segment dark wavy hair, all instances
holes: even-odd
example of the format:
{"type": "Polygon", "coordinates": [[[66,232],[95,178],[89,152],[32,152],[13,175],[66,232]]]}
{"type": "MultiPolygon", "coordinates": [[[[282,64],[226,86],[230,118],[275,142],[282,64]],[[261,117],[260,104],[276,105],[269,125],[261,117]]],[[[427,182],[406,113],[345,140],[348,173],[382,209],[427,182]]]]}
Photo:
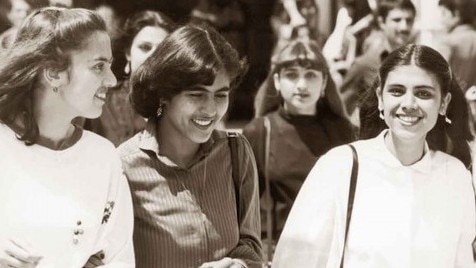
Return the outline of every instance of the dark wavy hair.
{"type": "Polygon", "coordinates": [[[129,53],[133,40],[142,29],[148,26],[161,28],[168,33],[172,32],[176,27],[173,21],[164,14],[158,11],[145,10],[134,13],[126,20],[123,26],[118,39],[114,41],[114,60],[111,68],[117,77],[125,77],[124,66],[127,61],[125,57],[125,53],[129,53]]]}
{"type": "Polygon", "coordinates": [[[275,54],[272,59],[272,69],[258,91],[255,100],[255,116],[259,117],[276,110],[282,105],[283,101],[282,97],[276,89],[273,80],[273,75],[279,73],[284,68],[296,65],[317,70],[322,72],[327,81],[325,89],[325,96],[320,99],[316,104],[316,109],[325,113],[332,113],[341,117],[346,118],[342,103],[337,92],[335,84],[330,75],[329,68],[325,59],[320,51],[320,48],[316,42],[311,40],[299,40],[293,40],[283,45],[281,49],[277,49],[275,54]]]}
{"type": "Polygon", "coordinates": [[[169,100],[180,93],[197,85],[212,85],[219,70],[224,69],[231,79],[230,89],[234,89],[239,83],[247,68],[246,59],[240,59],[237,51],[215,30],[209,26],[186,25],[177,29],[164,39],[153,53],[139,68],[133,75],[131,79],[132,91],[130,95],[131,104],[135,111],[146,118],[154,118],[161,99],[169,100]]]}
{"type": "Polygon", "coordinates": [[[439,115],[435,126],[427,134],[426,139],[431,149],[445,152],[454,156],[459,159],[468,167],[471,165],[471,160],[470,149],[468,143],[473,137],[469,127],[469,115],[467,103],[465,99],[464,94],[457,81],[447,62],[438,52],[431,48],[423,45],[408,44],[399,48],[388,55],[379,68],[379,76],[376,81],[373,88],[370,88],[363,97],[360,112],[361,129],[360,130],[360,138],[365,139],[375,137],[383,130],[387,128],[385,122],[379,118],[378,103],[377,95],[375,90],[381,90],[384,88],[388,74],[400,66],[414,65],[419,67],[435,76],[441,90],[442,100],[447,93],[451,93],[452,97],[446,112],[446,116],[453,122],[450,124],[446,124],[444,116],[439,115]]]}
{"type": "Polygon", "coordinates": [[[380,0],[376,2],[378,3],[377,7],[377,16],[382,18],[385,21],[389,12],[395,9],[398,9],[409,10],[413,12],[413,14],[416,14],[416,9],[414,5],[411,1],[412,0],[380,0]]]}
{"type": "Polygon", "coordinates": [[[106,25],[102,18],[90,10],[82,9],[72,9],[49,7],[38,10],[29,15],[19,30],[13,45],[1,53],[0,58],[0,123],[11,124],[18,119],[22,129],[18,137],[28,145],[36,143],[39,135],[39,129],[33,113],[34,95],[33,91],[40,86],[40,78],[44,69],[52,68],[62,72],[70,66],[71,61],[69,51],[82,49],[89,36],[98,31],[106,32],[106,25]]]}

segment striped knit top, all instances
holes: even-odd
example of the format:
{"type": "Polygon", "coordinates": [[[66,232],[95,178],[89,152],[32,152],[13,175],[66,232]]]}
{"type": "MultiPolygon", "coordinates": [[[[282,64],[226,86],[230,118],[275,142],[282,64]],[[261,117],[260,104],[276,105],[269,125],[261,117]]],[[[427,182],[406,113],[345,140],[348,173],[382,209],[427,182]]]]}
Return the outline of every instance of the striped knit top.
{"type": "Polygon", "coordinates": [[[249,267],[260,267],[261,257],[260,225],[257,173],[251,149],[247,141],[241,135],[238,139],[237,153],[239,158],[241,180],[240,199],[240,219],[237,218],[237,209],[234,183],[232,177],[231,156],[227,137],[221,132],[215,131],[209,141],[201,145],[192,163],[186,169],[176,166],[166,157],[159,155],[159,147],[155,134],[156,124],[150,120],[145,130],[139,133],[119,147],[124,169],[131,188],[135,214],[134,243],[136,254],[136,264],[138,268],[146,268],[165,267],[169,268],[198,267],[203,263],[228,257],[242,260],[249,267]]]}

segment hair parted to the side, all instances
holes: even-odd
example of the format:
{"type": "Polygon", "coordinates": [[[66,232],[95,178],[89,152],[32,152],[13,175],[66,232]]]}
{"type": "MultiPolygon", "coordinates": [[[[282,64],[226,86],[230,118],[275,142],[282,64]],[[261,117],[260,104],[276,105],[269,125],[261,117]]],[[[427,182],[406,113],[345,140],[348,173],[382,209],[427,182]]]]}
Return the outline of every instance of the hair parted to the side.
{"type": "Polygon", "coordinates": [[[230,89],[236,89],[247,69],[246,59],[240,59],[238,52],[212,27],[203,25],[185,25],[177,29],[164,39],[149,58],[141,65],[131,78],[132,91],[130,95],[131,104],[135,111],[147,118],[154,118],[161,99],[169,100],[180,93],[197,85],[212,85],[218,72],[223,69],[229,75],[231,82],[230,89]]]}
{"type": "Polygon", "coordinates": [[[40,86],[40,76],[45,68],[52,68],[62,72],[70,66],[69,51],[81,49],[88,37],[95,32],[100,31],[106,32],[106,24],[100,16],[89,10],[76,8],[72,9],[48,7],[39,10],[29,15],[19,30],[13,45],[8,49],[2,51],[0,55],[0,122],[11,125],[15,120],[19,120],[22,130],[17,136],[27,144],[35,144],[39,135],[38,126],[33,113],[34,96],[33,91],[40,86]]]}
{"type": "Polygon", "coordinates": [[[441,89],[442,100],[449,91],[452,97],[446,111],[446,116],[452,121],[451,125],[445,122],[445,116],[439,115],[436,124],[432,130],[430,130],[426,137],[429,147],[434,150],[439,150],[454,156],[459,159],[468,167],[471,165],[471,157],[468,142],[473,139],[469,126],[468,115],[469,117],[468,107],[463,93],[454,75],[445,59],[435,50],[429,47],[422,45],[409,44],[399,48],[391,53],[384,61],[379,68],[379,76],[373,87],[367,91],[361,101],[360,118],[361,123],[360,138],[365,139],[375,137],[383,130],[389,127],[379,118],[378,101],[376,91],[384,88],[388,74],[400,66],[414,65],[434,75],[441,89]]]}
{"type": "Polygon", "coordinates": [[[325,113],[331,113],[345,118],[345,113],[335,85],[329,72],[329,68],[320,48],[316,42],[312,40],[300,39],[296,39],[284,44],[282,48],[278,48],[272,58],[272,68],[266,79],[259,90],[255,100],[255,116],[262,116],[279,108],[283,104],[283,100],[280,94],[276,89],[273,80],[274,74],[278,74],[284,68],[292,66],[299,66],[316,70],[322,72],[325,79],[327,79],[327,83],[324,90],[325,94],[316,104],[317,111],[321,111],[325,113]]]}
{"type": "Polygon", "coordinates": [[[413,14],[416,14],[416,9],[414,5],[411,0],[380,0],[376,2],[378,3],[377,7],[377,16],[382,18],[384,21],[389,13],[389,12],[395,9],[409,10],[413,12],[413,14]]]}

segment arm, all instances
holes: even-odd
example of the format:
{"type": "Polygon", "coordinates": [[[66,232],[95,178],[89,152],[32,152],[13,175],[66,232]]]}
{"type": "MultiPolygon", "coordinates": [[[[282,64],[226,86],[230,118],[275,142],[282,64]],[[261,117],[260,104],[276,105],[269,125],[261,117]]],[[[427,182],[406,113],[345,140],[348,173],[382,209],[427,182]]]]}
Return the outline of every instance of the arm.
{"type": "Polygon", "coordinates": [[[345,217],[341,212],[346,208],[352,160],[350,149],[345,146],[341,146],[333,149],[319,159],[304,182],[291,210],[277,246],[273,261],[273,267],[338,267],[336,266],[327,266],[340,258],[342,243],[344,239],[345,217]]]}
{"type": "Polygon", "coordinates": [[[456,175],[455,173],[454,178],[462,179],[465,180],[464,187],[462,187],[461,192],[463,203],[462,209],[463,211],[462,215],[463,215],[462,221],[461,232],[456,253],[457,254],[456,259],[455,267],[476,267],[475,261],[473,258],[473,249],[472,245],[475,239],[476,231],[476,219],[475,196],[472,184],[471,174],[466,170],[462,168],[464,174],[456,175]]]}
{"type": "Polygon", "coordinates": [[[240,168],[241,182],[240,194],[239,215],[239,240],[237,246],[228,253],[228,257],[243,261],[249,267],[261,267],[262,259],[262,246],[260,236],[260,219],[259,200],[258,185],[257,170],[252,150],[246,139],[240,136],[239,140],[238,153],[239,159],[242,159],[240,168]]]}
{"type": "Polygon", "coordinates": [[[133,215],[133,209],[131,195],[127,180],[122,170],[119,158],[117,157],[114,164],[113,180],[118,184],[116,197],[114,200],[115,203],[110,217],[107,221],[102,239],[105,243],[104,254],[105,256],[104,261],[105,265],[100,267],[128,268],[135,267],[135,262],[133,244],[133,224],[134,220],[133,215]]]}

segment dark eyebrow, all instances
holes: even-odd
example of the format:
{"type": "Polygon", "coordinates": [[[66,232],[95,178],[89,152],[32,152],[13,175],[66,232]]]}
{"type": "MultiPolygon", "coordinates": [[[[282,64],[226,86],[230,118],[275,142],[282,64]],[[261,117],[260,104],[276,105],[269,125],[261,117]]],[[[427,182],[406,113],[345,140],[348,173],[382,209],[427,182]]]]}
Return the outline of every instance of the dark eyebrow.
{"type": "MultiPolygon", "coordinates": [[[[197,91],[204,92],[208,92],[210,91],[204,88],[199,86],[194,86],[196,87],[193,87],[187,90],[188,91],[197,91]]],[[[226,92],[230,91],[230,88],[228,87],[224,87],[220,89],[219,88],[216,92],[215,90],[215,93],[222,92],[226,92]]]]}
{"type": "Polygon", "coordinates": [[[99,56],[101,57],[97,57],[89,61],[91,61],[98,62],[96,61],[102,62],[106,62],[110,64],[112,63],[113,59],[112,57],[109,59],[105,57],[99,56]]]}

